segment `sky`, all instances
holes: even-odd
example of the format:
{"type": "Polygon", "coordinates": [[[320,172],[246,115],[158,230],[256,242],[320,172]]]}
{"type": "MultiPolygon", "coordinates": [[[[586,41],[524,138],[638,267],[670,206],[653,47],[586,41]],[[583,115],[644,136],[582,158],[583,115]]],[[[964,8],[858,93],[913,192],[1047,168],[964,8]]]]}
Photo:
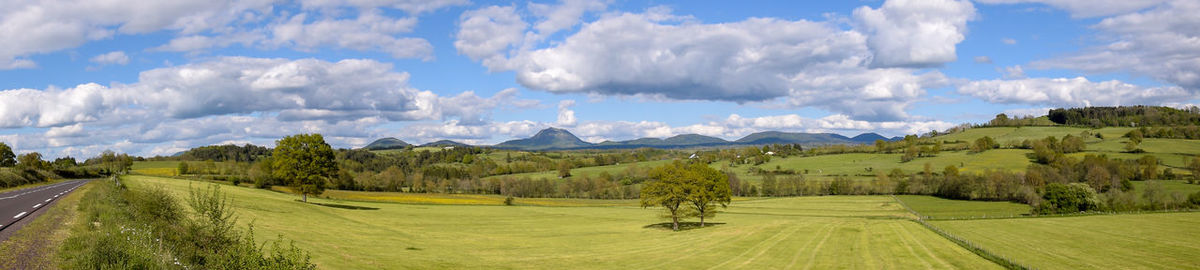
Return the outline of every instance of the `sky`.
{"type": "Polygon", "coordinates": [[[589,142],[698,134],[733,140],[759,131],[828,132],[852,136],[871,131],[890,137],[944,130],[965,123],[981,123],[999,114],[1043,116],[1049,108],[1127,105],[1192,106],[1200,101],[1200,1],[1118,0],[653,1],[304,0],[187,0],[165,1],[111,0],[0,1],[0,140],[19,153],[36,151],[48,157],[90,157],[108,149],[142,156],[169,155],[197,146],[232,143],[271,146],[282,136],[320,132],[334,148],[356,148],[386,136],[417,144],[444,139],[486,145],[529,136],[547,127],[565,128],[589,142]]]}

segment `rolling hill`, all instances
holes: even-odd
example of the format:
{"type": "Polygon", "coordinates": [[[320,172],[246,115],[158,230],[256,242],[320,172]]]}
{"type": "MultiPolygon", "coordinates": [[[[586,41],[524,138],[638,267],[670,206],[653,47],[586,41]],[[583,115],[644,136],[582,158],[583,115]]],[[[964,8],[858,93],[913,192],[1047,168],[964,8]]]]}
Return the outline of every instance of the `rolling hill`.
{"type": "Polygon", "coordinates": [[[465,146],[469,146],[471,145],[450,140],[440,140],[434,142],[426,143],[419,146],[422,147],[435,147],[454,146],[458,147],[465,146]]]}
{"type": "Polygon", "coordinates": [[[503,149],[534,150],[578,149],[593,146],[594,144],[583,141],[565,129],[553,128],[548,128],[540,131],[532,137],[525,139],[510,140],[493,146],[493,147],[503,149]]]}
{"type": "Polygon", "coordinates": [[[401,140],[391,137],[379,139],[371,143],[364,147],[365,149],[370,150],[378,150],[399,149],[407,147],[411,145],[401,140]]]}

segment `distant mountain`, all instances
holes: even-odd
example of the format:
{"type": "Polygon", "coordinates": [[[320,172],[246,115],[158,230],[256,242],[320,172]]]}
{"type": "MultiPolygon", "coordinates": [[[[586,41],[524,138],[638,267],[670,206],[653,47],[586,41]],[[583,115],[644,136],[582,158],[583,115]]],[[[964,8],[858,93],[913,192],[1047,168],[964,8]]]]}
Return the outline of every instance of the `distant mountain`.
{"type": "Polygon", "coordinates": [[[856,142],[866,144],[873,144],[877,140],[883,140],[888,141],[893,140],[875,133],[865,133],[854,137],[850,138],[850,140],[856,142]]]}
{"type": "Polygon", "coordinates": [[[556,150],[579,149],[611,149],[715,147],[745,145],[788,144],[817,145],[840,144],[870,144],[879,139],[894,141],[901,138],[887,138],[875,133],[864,133],[852,138],[832,133],[794,133],[771,131],[755,133],[732,142],[719,138],[695,134],[684,134],[663,139],[657,138],[642,138],[625,141],[607,141],[596,144],[583,141],[566,130],[555,128],[548,128],[527,139],[511,140],[492,146],[496,148],[522,150],[556,150]]]}
{"type": "Polygon", "coordinates": [[[457,147],[470,146],[470,145],[454,141],[448,140],[440,140],[438,141],[432,142],[420,145],[422,147],[436,147],[455,146],[457,147]]]}
{"type": "Polygon", "coordinates": [[[733,142],[745,145],[785,144],[827,144],[856,143],[849,138],[841,135],[829,133],[793,133],[772,131],[754,133],[733,142]]]}
{"type": "Polygon", "coordinates": [[[626,141],[608,141],[597,144],[592,148],[612,149],[621,148],[641,148],[645,147],[658,148],[676,148],[699,147],[728,145],[731,142],[718,138],[694,134],[683,134],[664,139],[654,138],[643,138],[626,141]]]}
{"type": "Polygon", "coordinates": [[[492,146],[496,148],[507,149],[534,150],[552,150],[571,149],[586,148],[594,145],[594,144],[583,141],[565,129],[553,128],[548,128],[540,131],[532,137],[525,139],[511,140],[492,146]]]}
{"type": "Polygon", "coordinates": [[[370,150],[378,150],[397,149],[401,149],[410,146],[411,144],[395,138],[390,137],[386,138],[379,139],[371,143],[364,147],[365,149],[370,150]]]}

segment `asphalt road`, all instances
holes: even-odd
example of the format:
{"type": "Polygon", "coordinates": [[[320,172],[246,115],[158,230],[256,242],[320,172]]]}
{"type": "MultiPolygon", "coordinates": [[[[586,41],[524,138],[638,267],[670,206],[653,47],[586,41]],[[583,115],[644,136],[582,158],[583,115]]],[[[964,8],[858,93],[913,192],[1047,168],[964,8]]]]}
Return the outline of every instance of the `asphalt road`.
{"type": "Polygon", "coordinates": [[[68,193],[87,182],[87,180],[71,180],[49,185],[30,188],[2,193],[0,193],[0,232],[5,232],[10,231],[10,226],[15,227],[16,223],[31,216],[40,209],[46,207],[68,193]]]}

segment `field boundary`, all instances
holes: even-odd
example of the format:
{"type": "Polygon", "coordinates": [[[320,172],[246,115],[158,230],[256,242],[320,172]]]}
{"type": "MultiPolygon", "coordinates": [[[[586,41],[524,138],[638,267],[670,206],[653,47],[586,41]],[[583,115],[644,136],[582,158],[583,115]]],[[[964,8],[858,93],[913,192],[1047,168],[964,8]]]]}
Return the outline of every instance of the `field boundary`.
{"type": "Polygon", "coordinates": [[[1179,209],[1175,209],[1127,211],[1097,212],[1087,212],[1059,214],[1033,215],[1029,215],[1017,216],[1013,215],[1005,216],[983,216],[938,218],[929,216],[921,216],[917,212],[913,211],[914,214],[920,216],[924,220],[933,221],[958,221],[981,220],[1012,219],[1052,218],[1075,217],[1100,216],[1117,215],[1130,215],[1153,214],[1183,213],[1200,212],[1198,209],[1184,208],[1179,209]]]}
{"type": "Polygon", "coordinates": [[[894,195],[891,195],[892,198],[908,211],[917,217],[914,221],[944,238],[960,246],[985,259],[993,262],[1008,269],[1031,269],[1015,261],[991,252],[976,244],[943,230],[940,228],[926,222],[922,215],[911,208],[901,200],[894,195]]]}

